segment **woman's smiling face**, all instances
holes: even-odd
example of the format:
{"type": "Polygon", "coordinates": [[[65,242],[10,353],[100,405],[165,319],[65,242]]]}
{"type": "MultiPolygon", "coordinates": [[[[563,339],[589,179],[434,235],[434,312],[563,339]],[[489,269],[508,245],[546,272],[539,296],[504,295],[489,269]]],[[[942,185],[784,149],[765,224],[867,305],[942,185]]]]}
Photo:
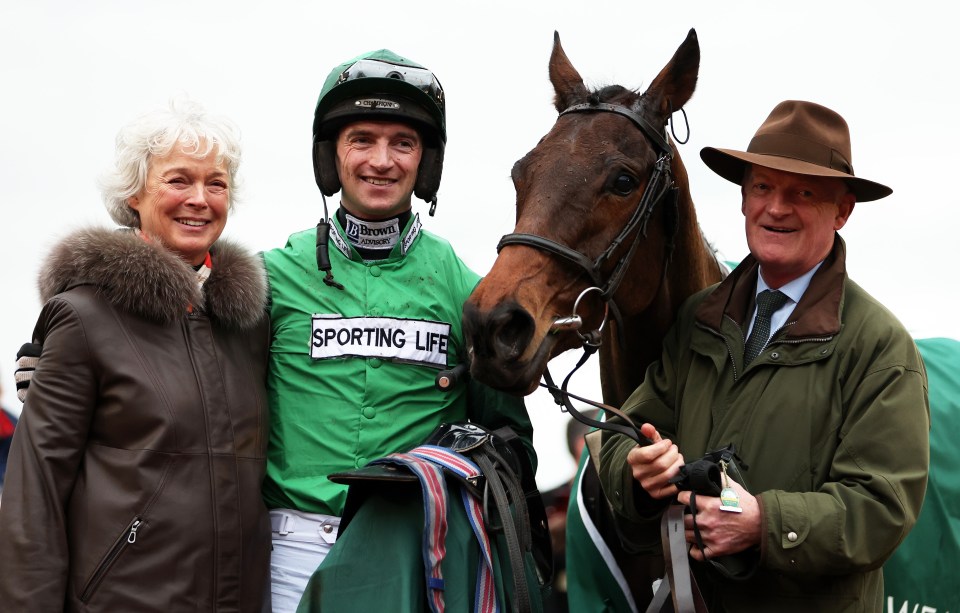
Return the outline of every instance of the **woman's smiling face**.
{"type": "Polygon", "coordinates": [[[165,156],[150,158],[147,178],[143,189],[129,200],[129,205],[140,213],[140,230],[158,240],[193,266],[202,263],[210,247],[219,237],[225,227],[229,203],[229,174],[224,161],[218,162],[216,150],[202,158],[183,152],[179,144],[165,156]]]}

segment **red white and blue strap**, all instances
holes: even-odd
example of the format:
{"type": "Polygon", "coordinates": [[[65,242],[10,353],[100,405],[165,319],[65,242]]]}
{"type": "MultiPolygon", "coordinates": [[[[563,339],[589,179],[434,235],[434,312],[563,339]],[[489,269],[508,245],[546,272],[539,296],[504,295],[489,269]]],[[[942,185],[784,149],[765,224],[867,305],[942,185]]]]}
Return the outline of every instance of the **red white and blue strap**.
{"type": "Polygon", "coordinates": [[[482,472],[478,466],[466,457],[447,448],[433,445],[422,445],[409,451],[409,454],[429,461],[449,470],[459,476],[466,479],[475,479],[482,476],[482,472]]]}
{"type": "Polygon", "coordinates": [[[428,599],[432,613],[444,613],[444,601],[443,597],[444,583],[442,575],[441,564],[445,554],[445,540],[447,531],[446,500],[447,493],[442,469],[433,463],[406,453],[396,453],[374,461],[373,464],[391,463],[404,465],[420,479],[423,490],[424,518],[424,530],[422,547],[426,578],[428,599]]]}
{"type": "Polygon", "coordinates": [[[461,488],[461,494],[466,510],[467,516],[480,546],[480,559],[478,569],[474,607],[475,612],[491,612],[498,613],[502,610],[497,599],[496,588],[494,580],[491,545],[484,525],[481,506],[477,498],[468,493],[465,488],[461,488]]]}
{"type": "MultiPolygon", "coordinates": [[[[483,519],[480,501],[461,486],[461,496],[467,516],[480,547],[480,558],[478,566],[474,611],[478,613],[500,612],[501,608],[497,598],[493,572],[492,549],[483,519]]],[[[444,447],[425,445],[410,450],[409,454],[440,465],[463,478],[470,480],[482,476],[482,472],[478,466],[465,457],[444,447]]]]}

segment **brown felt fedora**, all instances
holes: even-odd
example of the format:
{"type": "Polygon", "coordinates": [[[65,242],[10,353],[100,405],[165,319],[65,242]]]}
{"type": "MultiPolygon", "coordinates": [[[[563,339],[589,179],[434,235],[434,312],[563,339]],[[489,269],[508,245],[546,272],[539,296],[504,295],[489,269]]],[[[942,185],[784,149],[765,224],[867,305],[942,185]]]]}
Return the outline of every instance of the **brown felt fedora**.
{"type": "Polygon", "coordinates": [[[722,177],[736,184],[741,184],[747,163],[778,170],[806,175],[841,178],[847,183],[859,202],[876,200],[891,195],[892,189],[879,183],[856,177],[853,170],[850,137],[847,123],[839,114],[823,106],[811,102],[790,100],[779,103],[760,127],[749,144],[746,152],[708,147],[703,148],[700,153],[701,158],[708,167],[722,177]]]}

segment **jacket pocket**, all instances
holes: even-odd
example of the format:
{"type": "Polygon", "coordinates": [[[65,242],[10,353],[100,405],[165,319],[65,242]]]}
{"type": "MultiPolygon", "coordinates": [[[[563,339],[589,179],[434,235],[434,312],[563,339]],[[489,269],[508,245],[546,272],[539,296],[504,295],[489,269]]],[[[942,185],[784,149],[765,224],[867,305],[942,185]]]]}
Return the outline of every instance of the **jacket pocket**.
{"type": "Polygon", "coordinates": [[[81,602],[87,603],[115,563],[129,547],[137,541],[139,529],[144,525],[141,516],[135,516],[116,540],[108,552],[96,567],[82,590],[80,598],[81,602]]]}

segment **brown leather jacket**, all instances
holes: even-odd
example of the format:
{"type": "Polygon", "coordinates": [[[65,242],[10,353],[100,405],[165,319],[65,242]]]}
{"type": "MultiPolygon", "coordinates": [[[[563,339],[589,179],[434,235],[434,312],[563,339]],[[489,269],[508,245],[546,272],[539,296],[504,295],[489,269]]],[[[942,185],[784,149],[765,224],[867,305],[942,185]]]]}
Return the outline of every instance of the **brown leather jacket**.
{"type": "Polygon", "coordinates": [[[45,301],[33,338],[43,346],[12,448],[0,516],[0,606],[6,612],[85,611],[94,612],[260,611],[269,586],[270,526],[261,494],[269,420],[264,385],[269,342],[265,278],[260,259],[223,240],[212,247],[212,274],[200,291],[194,271],[174,254],[127,231],[83,230],[65,239],[48,258],[40,277],[41,296],[45,301]]]}

